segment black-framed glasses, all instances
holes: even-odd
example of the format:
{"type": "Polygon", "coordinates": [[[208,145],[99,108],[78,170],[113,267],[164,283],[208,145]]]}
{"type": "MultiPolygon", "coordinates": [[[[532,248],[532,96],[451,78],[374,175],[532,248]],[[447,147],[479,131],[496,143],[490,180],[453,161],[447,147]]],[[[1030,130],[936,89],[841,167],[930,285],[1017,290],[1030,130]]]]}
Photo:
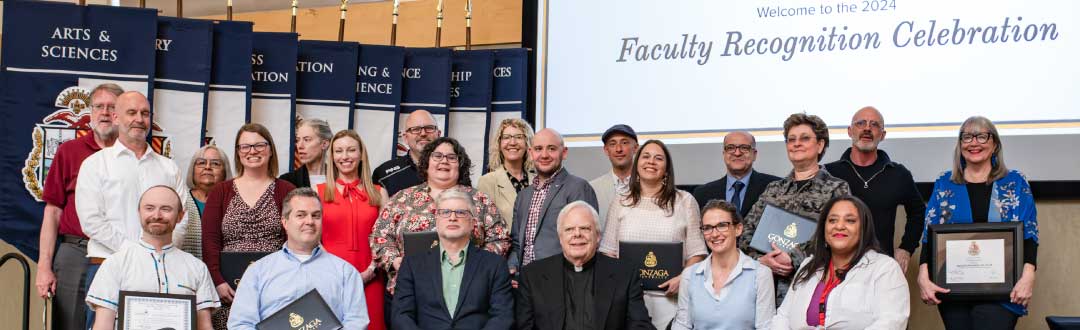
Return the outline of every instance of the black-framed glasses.
{"type": "Polygon", "coordinates": [[[883,129],[883,124],[877,121],[862,119],[864,120],[859,120],[852,123],[852,126],[861,129],[867,128],[868,127],[872,129],[879,130],[883,129]]]}
{"type": "Polygon", "coordinates": [[[431,160],[435,162],[440,162],[444,160],[450,163],[457,163],[459,160],[459,155],[451,153],[449,154],[444,154],[440,152],[432,152],[430,156],[431,160]]]}
{"type": "Polygon", "coordinates": [[[702,225],[700,228],[703,234],[709,234],[710,232],[714,233],[725,232],[734,227],[734,222],[720,222],[715,225],[702,225]]]}
{"type": "Polygon", "coordinates": [[[500,141],[516,140],[520,141],[524,141],[527,135],[523,134],[502,134],[504,135],[500,135],[500,141]]]}
{"type": "Polygon", "coordinates": [[[459,219],[466,218],[470,218],[472,215],[472,211],[465,209],[437,209],[435,212],[436,216],[443,218],[449,218],[452,216],[459,219]]]}
{"type": "Polygon", "coordinates": [[[267,150],[269,146],[269,142],[258,142],[260,143],[248,144],[241,144],[236,147],[239,152],[243,153],[247,153],[252,151],[257,152],[261,152],[267,150]]]}
{"type": "Polygon", "coordinates": [[[976,133],[960,133],[960,140],[964,143],[971,143],[973,140],[979,143],[985,143],[989,141],[994,134],[988,132],[976,133]]]}
{"type": "Polygon", "coordinates": [[[219,159],[210,159],[210,160],[203,158],[195,158],[195,167],[199,167],[204,168],[208,166],[213,169],[220,169],[224,168],[224,162],[219,159]]]}
{"type": "Polygon", "coordinates": [[[426,125],[422,126],[418,126],[410,127],[405,129],[406,132],[414,135],[423,133],[432,134],[438,129],[436,125],[426,125]]]}
{"type": "Polygon", "coordinates": [[[739,150],[743,153],[748,153],[754,150],[753,146],[746,144],[741,144],[737,145],[733,144],[725,144],[722,150],[726,153],[734,153],[735,150],[739,150]]]}

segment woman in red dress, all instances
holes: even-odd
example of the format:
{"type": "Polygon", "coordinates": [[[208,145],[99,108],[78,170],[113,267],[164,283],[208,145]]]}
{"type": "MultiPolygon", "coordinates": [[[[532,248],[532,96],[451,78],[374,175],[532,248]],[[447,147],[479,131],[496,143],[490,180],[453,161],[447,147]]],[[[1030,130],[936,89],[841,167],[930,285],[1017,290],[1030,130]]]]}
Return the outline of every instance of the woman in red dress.
{"type": "Polygon", "coordinates": [[[387,328],[384,319],[383,303],[385,280],[376,273],[369,242],[369,237],[379,213],[380,206],[389,199],[385,190],[373,184],[370,175],[371,171],[366,150],[358,134],[352,130],[342,130],[333,136],[330,142],[331,157],[327,157],[328,166],[331,170],[326,182],[316,187],[323,200],[323,247],[329,252],[349,262],[360,272],[363,279],[366,302],[370,321],[369,330],[383,330],[387,328]]]}

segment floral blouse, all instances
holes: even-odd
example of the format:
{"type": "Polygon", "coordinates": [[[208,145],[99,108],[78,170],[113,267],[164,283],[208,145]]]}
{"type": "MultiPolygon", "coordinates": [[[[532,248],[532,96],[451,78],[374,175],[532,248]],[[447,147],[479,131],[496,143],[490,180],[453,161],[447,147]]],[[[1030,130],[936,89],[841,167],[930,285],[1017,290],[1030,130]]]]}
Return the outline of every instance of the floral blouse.
{"type": "MultiPolygon", "coordinates": [[[[391,288],[395,282],[397,269],[393,269],[393,260],[403,254],[403,234],[407,232],[415,232],[434,231],[436,227],[435,218],[436,204],[430,193],[431,189],[426,182],[421,184],[399,191],[382,207],[370,238],[373,253],[379,267],[387,271],[392,279],[386,287],[391,288]]],[[[510,247],[509,230],[500,215],[493,201],[485,194],[470,186],[460,185],[453,188],[470,195],[475,206],[474,213],[478,220],[472,234],[473,241],[477,246],[496,254],[505,257],[510,247]]]]}
{"type": "MultiPolygon", "coordinates": [[[[1023,222],[1024,239],[1031,239],[1038,243],[1038,230],[1036,205],[1028,182],[1023,174],[1015,170],[1010,170],[1004,177],[994,182],[991,197],[990,209],[988,213],[988,222],[1023,222]]],[[[950,180],[952,172],[947,170],[936,181],[928,203],[924,221],[924,227],[922,243],[927,243],[927,232],[930,225],[941,224],[972,223],[973,219],[972,212],[966,185],[955,183],[950,180]]]]}

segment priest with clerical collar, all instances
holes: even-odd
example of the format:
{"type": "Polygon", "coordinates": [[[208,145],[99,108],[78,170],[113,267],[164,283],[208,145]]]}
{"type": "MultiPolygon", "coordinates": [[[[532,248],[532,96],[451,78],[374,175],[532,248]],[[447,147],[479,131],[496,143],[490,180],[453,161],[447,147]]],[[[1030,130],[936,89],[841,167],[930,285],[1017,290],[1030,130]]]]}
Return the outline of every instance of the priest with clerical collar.
{"type": "Polygon", "coordinates": [[[566,205],[559,213],[557,225],[562,254],[542,259],[525,266],[522,271],[516,304],[516,329],[654,329],[643,301],[643,290],[636,274],[628,271],[615,259],[596,253],[599,242],[598,215],[595,208],[583,201],[577,201],[566,205]]]}

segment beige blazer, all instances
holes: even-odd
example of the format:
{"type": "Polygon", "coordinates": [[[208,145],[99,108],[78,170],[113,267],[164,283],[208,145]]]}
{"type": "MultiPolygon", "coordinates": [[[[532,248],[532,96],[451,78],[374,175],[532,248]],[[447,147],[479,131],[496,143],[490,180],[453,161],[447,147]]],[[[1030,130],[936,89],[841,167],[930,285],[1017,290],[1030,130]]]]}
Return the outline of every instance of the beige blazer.
{"type": "MultiPolygon", "coordinates": [[[[506,228],[511,228],[514,217],[514,205],[517,195],[517,193],[507,175],[507,171],[501,167],[498,168],[480,177],[477,188],[489,196],[494,202],[501,216],[506,221],[506,228]]],[[[530,173],[530,178],[534,175],[530,173]]]]}

